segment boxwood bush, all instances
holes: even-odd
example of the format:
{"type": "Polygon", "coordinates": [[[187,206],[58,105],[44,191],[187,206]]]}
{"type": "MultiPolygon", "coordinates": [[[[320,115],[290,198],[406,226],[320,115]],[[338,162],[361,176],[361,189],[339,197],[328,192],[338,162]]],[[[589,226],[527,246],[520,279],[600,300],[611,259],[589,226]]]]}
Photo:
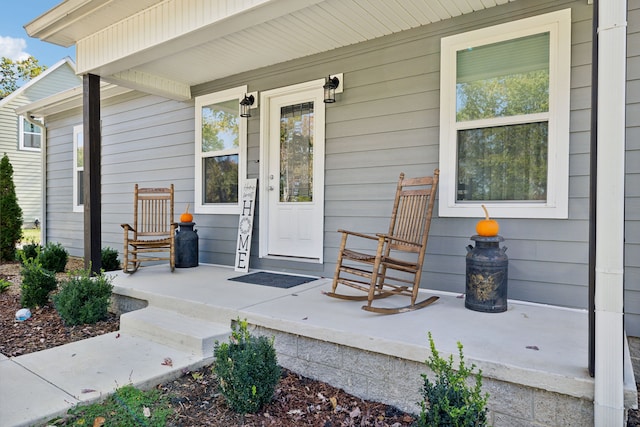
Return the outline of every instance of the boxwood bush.
{"type": "Polygon", "coordinates": [[[68,253],[62,245],[58,243],[48,242],[43,248],[39,256],[40,262],[45,269],[55,272],[64,272],[68,259],[68,253]]]}
{"type": "Polygon", "coordinates": [[[55,307],[66,325],[93,324],[108,317],[108,309],[113,287],[111,283],[111,278],[107,276],[102,271],[99,275],[91,277],[91,270],[81,270],[69,274],[68,279],[61,284],[61,288],[59,293],[53,297],[55,307]]]}
{"type": "Polygon", "coordinates": [[[422,410],[416,426],[422,427],[439,426],[468,427],[482,427],[487,425],[487,410],[486,406],[489,395],[482,392],[482,370],[474,374],[475,365],[467,366],[464,361],[462,344],[458,341],[459,363],[457,370],[453,366],[453,354],[447,359],[440,357],[430,331],[428,335],[431,352],[431,357],[425,362],[435,375],[435,381],[431,381],[426,374],[421,375],[424,381],[422,395],[424,400],[420,402],[422,410]],[[467,381],[470,376],[475,376],[475,384],[472,388],[467,381]]]}
{"type": "Polygon", "coordinates": [[[273,345],[273,340],[263,336],[257,337],[251,335],[247,329],[247,322],[238,319],[232,327],[232,335],[229,343],[222,343],[216,342],[214,350],[214,373],[217,377],[221,392],[230,408],[240,414],[254,413],[271,400],[276,386],[281,376],[281,372],[273,345]]]}
{"type": "Polygon", "coordinates": [[[24,259],[21,274],[22,278],[21,289],[21,303],[22,307],[26,307],[33,308],[46,305],[49,301],[49,294],[57,288],[57,281],[54,273],[44,268],[40,262],[39,258],[24,259]]]}
{"type": "Polygon", "coordinates": [[[118,250],[108,247],[106,247],[101,250],[101,259],[102,269],[106,271],[114,271],[120,269],[120,262],[118,258],[118,250]]]}

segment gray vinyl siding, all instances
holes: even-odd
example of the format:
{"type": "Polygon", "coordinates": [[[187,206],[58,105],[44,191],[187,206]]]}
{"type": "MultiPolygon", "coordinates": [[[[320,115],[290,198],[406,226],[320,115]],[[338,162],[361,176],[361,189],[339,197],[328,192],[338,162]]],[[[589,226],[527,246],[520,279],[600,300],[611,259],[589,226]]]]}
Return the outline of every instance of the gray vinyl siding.
{"type": "Polygon", "coordinates": [[[640,0],[629,0],[628,5],[627,77],[626,150],[625,211],[625,267],[624,271],[625,285],[625,329],[631,335],[640,336],[640,0]]]}
{"type": "Polygon", "coordinates": [[[0,107],[0,155],[6,153],[9,157],[14,170],[14,181],[18,201],[23,213],[24,226],[32,227],[35,219],[42,220],[42,151],[33,151],[19,150],[19,123],[15,109],[32,102],[79,85],[81,81],[75,74],[72,68],[65,63],[20,92],[14,97],[0,107]]]}
{"type": "MultiPolygon", "coordinates": [[[[516,2],[371,41],[193,87],[193,97],[245,84],[253,91],[263,91],[312,80],[331,74],[344,72],[345,91],[326,110],[324,264],[317,264],[258,258],[260,205],[257,206],[250,267],[332,277],[339,243],[338,228],[374,233],[387,230],[394,188],[400,172],[413,176],[431,174],[439,162],[439,126],[440,38],[453,34],[568,7],[572,8],[572,45],[569,192],[569,219],[499,219],[509,258],[509,298],[586,309],[588,302],[588,254],[591,58],[591,28],[592,6],[583,1],[533,1],[516,2]]],[[[194,102],[178,102],[147,95],[128,95],[120,101],[102,107],[102,218],[103,245],[122,250],[122,223],[131,221],[133,184],[155,186],[176,184],[176,215],[183,211],[186,203],[194,203],[194,102]]],[[[627,164],[626,265],[626,320],[628,334],[640,335],[640,142],[637,113],[640,109],[639,44],[629,48],[629,92],[627,164]]],[[[48,164],[48,240],[60,241],[76,255],[82,255],[82,213],[71,212],[72,168],[71,127],[81,123],[80,112],[51,118],[48,164]]],[[[465,255],[478,218],[438,218],[436,209],[430,235],[422,287],[460,293],[465,292],[465,255]]],[[[193,215],[199,235],[200,263],[233,265],[238,218],[234,215],[193,215]]],[[[260,148],[259,108],[248,121],[248,177],[258,177],[260,148]]],[[[630,40],[637,40],[640,23],[637,0],[630,1],[629,28],[630,40]]]]}

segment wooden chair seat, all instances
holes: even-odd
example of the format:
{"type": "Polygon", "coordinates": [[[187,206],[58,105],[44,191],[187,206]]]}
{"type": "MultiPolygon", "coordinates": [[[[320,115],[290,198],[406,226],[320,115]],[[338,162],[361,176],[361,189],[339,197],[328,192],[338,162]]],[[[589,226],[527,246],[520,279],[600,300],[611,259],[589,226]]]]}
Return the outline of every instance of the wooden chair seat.
{"type": "Polygon", "coordinates": [[[439,170],[435,169],[433,176],[414,178],[406,178],[401,172],[397,187],[388,233],[374,235],[345,230],[338,230],[342,235],[331,291],[326,294],[336,298],[367,301],[367,305],[361,307],[365,310],[383,314],[392,314],[415,310],[427,306],[439,298],[434,296],[421,301],[417,301],[418,294],[438,182],[439,170]],[[373,307],[373,301],[395,295],[410,296],[410,303],[405,306],[394,308],[373,307]],[[337,292],[338,285],[344,285],[366,293],[366,295],[345,294],[337,292]],[[348,248],[346,244],[357,238],[360,245],[357,250],[348,248]],[[368,242],[371,247],[369,251],[360,249],[368,242]]]}

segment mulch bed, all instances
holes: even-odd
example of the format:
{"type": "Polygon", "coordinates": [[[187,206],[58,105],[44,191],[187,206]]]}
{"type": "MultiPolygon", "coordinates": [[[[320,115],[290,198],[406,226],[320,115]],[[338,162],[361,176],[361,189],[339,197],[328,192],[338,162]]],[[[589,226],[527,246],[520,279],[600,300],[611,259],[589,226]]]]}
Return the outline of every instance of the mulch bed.
{"type": "MultiPolygon", "coordinates": [[[[388,405],[363,400],[320,381],[315,381],[284,369],[271,403],[255,414],[240,416],[229,409],[218,391],[216,380],[210,366],[194,372],[186,372],[178,379],[156,387],[169,397],[176,414],[169,425],[173,427],[202,426],[245,426],[249,427],[268,426],[290,427],[307,426],[332,427],[345,426],[390,426],[395,427],[410,426],[416,421],[414,417],[388,405]]],[[[15,312],[20,309],[20,265],[16,263],[0,263],[0,279],[11,281],[12,287],[0,294],[0,352],[8,357],[18,356],[118,330],[120,321],[117,316],[112,315],[107,319],[96,324],[71,327],[65,326],[54,307],[49,305],[32,310],[32,318],[22,322],[15,321],[15,312]]],[[[83,268],[82,259],[70,258],[66,271],[72,271],[83,268]]],[[[55,425],[67,425],[65,420],[58,420],[55,425]]],[[[66,273],[59,273],[59,281],[65,277],[66,273]]]]}

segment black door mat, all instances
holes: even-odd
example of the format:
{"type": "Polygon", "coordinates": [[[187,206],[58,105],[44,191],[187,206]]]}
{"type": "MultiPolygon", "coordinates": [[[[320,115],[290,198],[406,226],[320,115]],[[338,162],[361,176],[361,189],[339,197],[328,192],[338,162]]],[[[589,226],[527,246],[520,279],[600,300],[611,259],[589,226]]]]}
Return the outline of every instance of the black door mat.
{"type": "Polygon", "coordinates": [[[282,288],[290,288],[295,286],[313,281],[319,279],[316,277],[289,275],[265,272],[258,272],[231,278],[228,280],[254,284],[282,288]]]}

